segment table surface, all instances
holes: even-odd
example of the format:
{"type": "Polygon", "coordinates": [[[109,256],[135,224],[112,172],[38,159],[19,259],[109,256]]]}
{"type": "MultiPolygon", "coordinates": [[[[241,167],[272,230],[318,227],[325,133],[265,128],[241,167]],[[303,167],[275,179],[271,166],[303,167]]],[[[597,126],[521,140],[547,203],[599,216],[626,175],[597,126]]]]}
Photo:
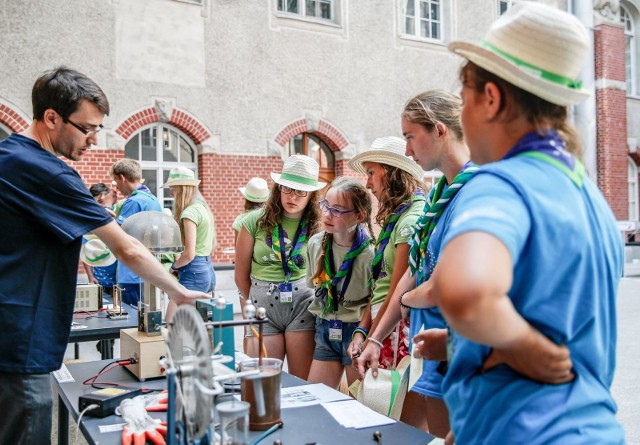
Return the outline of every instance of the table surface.
{"type": "MultiPolygon", "coordinates": [[[[262,441],[266,445],[279,438],[284,444],[332,443],[347,444],[374,444],[373,432],[377,430],[381,432],[383,441],[387,443],[399,443],[426,444],[433,440],[433,436],[400,422],[389,425],[362,429],[344,428],[320,405],[306,407],[283,409],[281,415],[284,426],[262,441]]],[[[78,400],[81,395],[96,389],[81,383],[96,374],[106,365],[113,361],[109,360],[100,361],[70,364],[66,366],[76,381],[61,384],[52,376],[53,385],[63,403],[77,422],[78,416],[78,400]]],[[[98,427],[122,423],[122,418],[114,415],[103,418],[82,417],[81,430],[90,445],[102,444],[121,444],[121,431],[101,433],[98,427]]],[[[136,377],[123,367],[118,367],[99,378],[98,382],[104,381],[115,382],[134,388],[165,389],[167,380],[163,378],[139,382],[136,377]]],[[[307,382],[283,372],[282,386],[286,387],[306,384],[307,382]]],[[[167,413],[151,413],[152,417],[164,419],[167,413]]],[[[250,431],[250,438],[253,439],[262,433],[250,431]]]]}
{"type": "Polygon", "coordinates": [[[73,322],[78,324],[72,326],[69,343],[119,338],[121,329],[133,328],[138,326],[137,309],[127,304],[123,304],[123,308],[129,315],[128,319],[115,320],[107,317],[106,311],[99,312],[92,316],[88,316],[83,313],[74,314],[73,322]],[[86,326],[86,328],[76,329],[76,325],[86,326]]]}

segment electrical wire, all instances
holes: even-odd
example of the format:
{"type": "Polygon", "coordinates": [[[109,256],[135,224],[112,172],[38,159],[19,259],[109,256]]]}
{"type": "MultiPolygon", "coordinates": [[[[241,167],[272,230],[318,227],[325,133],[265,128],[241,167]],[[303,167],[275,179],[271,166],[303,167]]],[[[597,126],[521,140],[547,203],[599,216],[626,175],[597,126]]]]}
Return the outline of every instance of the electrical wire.
{"type": "Polygon", "coordinates": [[[99,404],[90,404],[82,411],[80,413],[77,422],[77,426],[74,439],[74,445],[77,445],[78,441],[78,435],[80,428],[81,420],[84,414],[88,411],[94,409],[99,408],[99,404]]]}
{"type": "Polygon", "coordinates": [[[106,365],[96,374],[86,379],[83,383],[83,385],[90,385],[94,388],[98,389],[102,389],[106,387],[114,387],[129,388],[129,386],[114,382],[95,382],[99,377],[120,366],[123,366],[135,363],[135,360],[129,359],[124,360],[116,360],[111,362],[106,365]],[[97,386],[98,384],[104,386],[97,386]]]}

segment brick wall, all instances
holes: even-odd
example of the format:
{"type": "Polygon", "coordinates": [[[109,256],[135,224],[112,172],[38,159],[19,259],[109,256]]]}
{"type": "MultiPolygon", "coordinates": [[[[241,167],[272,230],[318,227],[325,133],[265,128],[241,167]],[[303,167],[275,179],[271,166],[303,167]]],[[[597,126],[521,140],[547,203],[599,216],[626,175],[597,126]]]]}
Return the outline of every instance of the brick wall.
{"type": "MultiPolygon", "coordinates": [[[[621,119],[620,116],[626,116],[626,92],[620,88],[596,88],[597,136],[597,158],[598,184],[618,220],[628,220],[628,191],[627,180],[628,156],[626,119],[621,119]]],[[[595,66],[596,80],[625,82],[625,71],[624,46],[624,32],[622,28],[605,24],[601,24],[595,27],[594,38],[595,66]]]]}

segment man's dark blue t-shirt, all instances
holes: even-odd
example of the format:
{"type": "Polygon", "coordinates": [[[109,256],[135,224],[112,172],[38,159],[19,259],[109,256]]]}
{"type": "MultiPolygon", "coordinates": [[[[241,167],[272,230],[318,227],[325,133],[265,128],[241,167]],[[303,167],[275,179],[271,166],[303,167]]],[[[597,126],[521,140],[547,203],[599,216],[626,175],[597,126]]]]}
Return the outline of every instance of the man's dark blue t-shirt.
{"type": "Polygon", "coordinates": [[[30,138],[14,134],[0,143],[0,272],[0,373],[46,373],[60,368],[69,337],[74,305],[81,236],[114,220],[94,200],[77,172],[30,138]]]}

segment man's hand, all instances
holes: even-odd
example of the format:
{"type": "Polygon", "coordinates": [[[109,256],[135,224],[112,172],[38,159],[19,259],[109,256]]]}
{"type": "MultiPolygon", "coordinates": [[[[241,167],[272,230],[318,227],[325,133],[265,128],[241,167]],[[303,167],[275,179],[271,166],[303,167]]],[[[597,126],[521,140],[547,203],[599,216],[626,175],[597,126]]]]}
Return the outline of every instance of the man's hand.
{"type": "Polygon", "coordinates": [[[195,305],[196,300],[201,299],[210,299],[212,295],[198,291],[186,290],[186,292],[182,294],[178,295],[171,296],[171,300],[178,305],[184,304],[188,304],[195,305]]]}
{"type": "Polygon", "coordinates": [[[500,364],[505,364],[524,376],[540,383],[555,384],[563,384],[571,381],[576,377],[572,370],[572,363],[569,349],[563,345],[557,345],[539,332],[532,328],[523,340],[509,349],[494,349],[484,362],[482,371],[486,372],[500,364]]]}
{"type": "Polygon", "coordinates": [[[421,358],[434,361],[447,361],[447,329],[439,329],[433,328],[420,332],[414,336],[413,340],[414,346],[413,356],[417,358],[421,358]]]}

